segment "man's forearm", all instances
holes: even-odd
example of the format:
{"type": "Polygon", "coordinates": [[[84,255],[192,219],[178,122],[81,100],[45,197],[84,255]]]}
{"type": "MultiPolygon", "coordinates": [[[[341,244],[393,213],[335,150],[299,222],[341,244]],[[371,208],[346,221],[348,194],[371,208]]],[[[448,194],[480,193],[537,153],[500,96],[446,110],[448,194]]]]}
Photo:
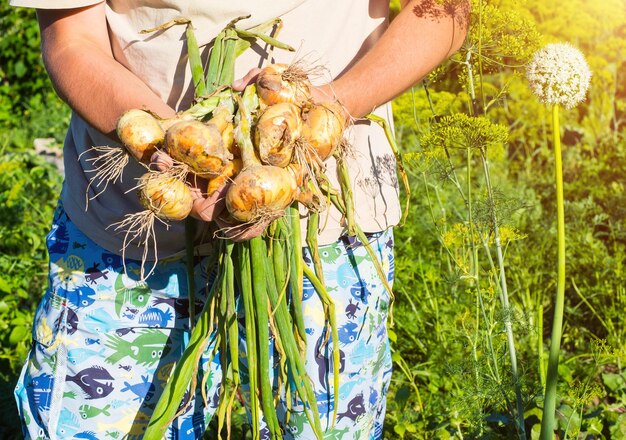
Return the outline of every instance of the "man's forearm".
{"type": "Polygon", "coordinates": [[[416,0],[408,2],[380,39],[368,53],[343,75],[334,81],[331,85],[333,92],[353,117],[360,117],[370,112],[376,107],[394,98],[418,82],[461,46],[467,33],[469,6],[466,0],[446,0],[443,6],[431,1],[416,0]],[[445,8],[448,2],[452,7],[445,8]]]}
{"type": "Polygon", "coordinates": [[[131,72],[112,57],[104,13],[104,3],[92,7],[71,11],[38,11],[42,37],[42,51],[44,62],[57,93],[82,117],[99,131],[109,134],[114,133],[118,118],[125,111],[132,108],[147,108],[163,117],[171,117],[175,112],[160,99],[150,88],[131,72]]]}

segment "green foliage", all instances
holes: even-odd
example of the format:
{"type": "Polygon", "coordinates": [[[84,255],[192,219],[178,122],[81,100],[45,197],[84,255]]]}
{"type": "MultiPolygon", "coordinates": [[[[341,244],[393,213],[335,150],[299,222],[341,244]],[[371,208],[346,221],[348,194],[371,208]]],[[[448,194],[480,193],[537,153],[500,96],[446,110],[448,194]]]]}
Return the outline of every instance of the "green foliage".
{"type": "Polygon", "coordinates": [[[9,7],[8,2],[3,2],[0,6],[0,65],[0,125],[5,126],[10,129],[17,128],[25,118],[29,118],[39,112],[47,112],[60,110],[56,96],[53,91],[41,60],[39,45],[39,31],[33,9],[9,7]]]}
{"type": "MultiPolygon", "coordinates": [[[[587,102],[562,115],[567,234],[566,311],[557,406],[559,438],[626,438],[626,374],[623,369],[626,353],[626,271],[626,200],[623,177],[626,173],[626,58],[617,56],[626,52],[626,5],[622,0],[550,2],[539,0],[473,0],[470,34],[465,46],[424,83],[394,101],[396,132],[409,172],[414,195],[408,223],[397,230],[395,327],[391,331],[394,373],[388,397],[385,439],[505,439],[519,437],[515,389],[519,386],[527,438],[537,438],[542,415],[543,379],[555,287],[555,210],[549,113],[530,93],[522,74],[524,65],[535,50],[547,42],[571,41],[586,53],[594,75],[587,102]],[[510,304],[505,308],[495,242],[496,236],[501,240],[510,304]],[[518,381],[514,379],[507,341],[507,323],[511,325],[517,349],[518,381]],[[487,174],[494,191],[488,191],[487,174]]],[[[12,422],[0,426],[0,437],[17,430],[11,388],[28,347],[32,311],[46,284],[45,238],[61,179],[51,166],[30,151],[34,137],[50,137],[61,141],[69,112],[54,95],[40,60],[36,25],[32,12],[1,6],[0,26],[0,119],[3,137],[0,164],[0,384],[4,392],[0,407],[12,422]]],[[[245,411],[238,407],[233,437],[246,437],[245,411]]],[[[215,438],[217,426],[212,425],[206,437],[215,438]]],[[[394,1],[392,16],[398,11],[399,1],[394,1]]]]}
{"type": "Polygon", "coordinates": [[[33,10],[11,7],[5,2],[0,5],[0,125],[0,278],[0,410],[3,414],[0,430],[0,438],[15,438],[20,431],[19,422],[13,396],[13,388],[31,342],[31,326],[35,308],[47,285],[47,258],[45,242],[62,179],[57,169],[33,151],[34,138],[53,138],[53,147],[58,149],[69,120],[69,110],[55,95],[42,63],[39,48],[38,28],[33,10]]]}
{"type": "Polygon", "coordinates": [[[33,152],[12,152],[0,148],[0,348],[0,383],[4,392],[0,398],[0,407],[5,415],[0,426],[0,437],[7,438],[9,433],[19,431],[18,420],[11,389],[15,382],[21,366],[30,347],[32,320],[36,305],[47,285],[47,259],[45,239],[48,232],[56,198],[60,189],[61,179],[57,169],[33,152]]]}
{"type": "Polygon", "coordinates": [[[426,87],[419,87],[395,100],[396,131],[410,175],[414,198],[409,222],[397,231],[397,295],[394,349],[395,375],[389,397],[386,428],[391,438],[518,438],[514,387],[520,386],[527,438],[538,437],[542,414],[543,379],[547,349],[542,342],[549,339],[556,274],[556,223],[549,113],[530,93],[523,75],[524,63],[544,42],[572,41],[586,53],[594,74],[587,102],[562,116],[564,153],[567,243],[567,272],[565,325],[557,410],[559,438],[624,438],[626,419],[616,408],[623,408],[626,385],[622,369],[624,352],[624,265],[625,203],[622,186],[626,157],[624,58],[617,57],[626,41],[626,16],[623,2],[589,5],[581,0],[565,4],[536,0],[473,1],[472,28],[464,48],[430,78],[426,87]],[[496,224],[503,243],[510,307],[501,304],[501,279],[491,262],[496,224]],[[479,151],[467,157],[467,148],[482,144],[493,135],[498,141],[485,151],[494,191],[491,196],[486,192],[479,151]],[[518,352],[519,382],[514,382],[505,331],[509,319],[518,352]]]}
{"type": "MultiPolygon", "coordinates": [[[[44,289],[46,253],[44,238],[47,234],[56,198],[60,189],[61,178],[55,168],[34,153],[12,153],[4,151],[0,159],[0,289],[3,295],[0,307],[7,313],[21,313],[26,301],[31,306],[44,289]]],[[[6,335],[1,340],[11,342],[10,347],[25,341],[6,335]]],[[[4,327],[5,331],[12,329],[4,327]]]]}

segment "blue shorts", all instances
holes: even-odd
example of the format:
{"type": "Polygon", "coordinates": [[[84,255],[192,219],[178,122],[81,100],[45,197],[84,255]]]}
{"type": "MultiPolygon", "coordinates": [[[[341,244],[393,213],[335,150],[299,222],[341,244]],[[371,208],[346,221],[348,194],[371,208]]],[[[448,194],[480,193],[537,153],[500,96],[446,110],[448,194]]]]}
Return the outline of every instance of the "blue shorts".
{"type": "MultiPolygon", "coordinates": [[[[32,332],[33,344],[15,391],[25,438],[134,439],[141,438],[174,364],[180,357],[189,338],[189,300],[184,259],[159,262],[154,273],[144,282],[138,282],[140,263],[104,250],[79,231],[59,205],[47,241],[50,258],[49,286],[37,309],[32,332]]],[[[307,370],[314,384],[323,427],[333,439],[382,439],[382,426],[385,410],[385,396],[391,376],[391,361],[386,325],[389,299],[364,248],[358,241],[342,239],[333,244],[320,247],[327,287],[336,305],[341,355],[338,418],[334,427],[330,427],[333,409],[331,354],[318,350],[324,327],[324,313],[320,299],[305,278],[303,305],[307,340],[307,370]]],[[[208,401],[205,405],[198,387],[184,413],[175,419],[167,434],[170,439],[200,439],[218,404],[221,375],[219,356],[211,356],[215,347],[208,346],[201,360],[198,384],[204,383],[208,401]]],[[[391,230],[373,235],[371,244],[392,282],[393,274],[393,238],[391,230]]],[[[305,417],[295,406],[287,422],[281,420],[285,438],[315,439],[305,417]]],[[[208,257],[198,261],[195,272],[195,311],[201,311],[212,276],[207,267],[208,257]]],[[[309,254],[304,248],[305,261],[309,254]]],[[[242,328],[242,346],[245,336],[242,328]]]]}

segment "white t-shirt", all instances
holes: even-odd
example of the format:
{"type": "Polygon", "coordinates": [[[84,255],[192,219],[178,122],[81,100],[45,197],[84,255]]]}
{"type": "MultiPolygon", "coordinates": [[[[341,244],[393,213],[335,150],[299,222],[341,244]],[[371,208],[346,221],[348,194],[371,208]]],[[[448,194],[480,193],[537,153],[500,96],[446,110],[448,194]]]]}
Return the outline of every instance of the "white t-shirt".
{"type": "MultiPolygon", "coordinates": [[[[106,15],[110,31],[111,45],[116,59],[140,78],[169,105],[178,110],[188,109],[194,94],[184,43],[185,26],[175,26],[165,31],[152,34],[140,34],[141,30],[153,28],[175,18],[190,18],[204,55],[208,56],[208,44],[222,28],[234,18],[247,15],[252,17],[241,21],[237,27],[248,28],[279,16],[284,22],[277,39],[296,48],[296,53],[273,49],[270,62],[290,63],[299,59],[313,66],[325,66],[329,75],[313,80],[321,83],[337,77],[360,57],[380,36],[388,24],[388,1],[382,0],[229,0],[189,0],[184,2],[171,0],[151,0],[139,1],[111,0],[106,2],[106,15]]],[[[116,145],[114,141],[96,130],[74,113],[64,145],[65,179],[61,197],[66,211],[73,222],[90,238],[111,252],[121,253],[124,231],[115,232],[109,226],[122,220],[125,215],[143,210],[134,191],[127,193],[136,183],[136,179],[146,171],[136,163],[130,163],[124,171],[122,182],[111,185],[85,208],[85,194],[91,175],[91,153],[81,154],[93,146],[116,145]]],[[[400,215],[395,159],[381,127],[366,121],[359,121],[350,129],[347,136],[355,151],[348,161],[356,209],[356,222],[367,232],[378,232],[398,223],[400,215]]],[[[184,251],[184,222],[171,222],[168,228],[156,221],[156,231],[160,259],[184,251]]],[[[345,232],[345,225],[339,213],[332,208],[321,214],[319,244],[332,243],[345,232]]],[[[243,77],[248,70],[268,63],[266,47],[254,46],[236,60],[236,78],[243,77]]],[[[58,9],[82,7],[100,2],[92,0],[11,0],[10,5],[58,9]]],[[[327,173],[338,189],[335,164],[332,159],[327,161],[327,173]]],[[[379,107],[375,112],[392,123],[390,104],[379,107]]],[[[143,250],[131,245],[126,250],[126,257],[140,258],[143,250]]],[[[207,228],[199,227],[199,234],[207,228]]]]}

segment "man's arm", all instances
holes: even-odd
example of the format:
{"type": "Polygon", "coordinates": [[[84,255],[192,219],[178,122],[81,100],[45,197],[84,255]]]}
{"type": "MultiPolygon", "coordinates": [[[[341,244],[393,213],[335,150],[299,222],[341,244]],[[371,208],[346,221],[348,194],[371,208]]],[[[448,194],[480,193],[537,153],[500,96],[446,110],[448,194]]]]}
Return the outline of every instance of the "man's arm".
{"type": "MultiPolygon", "coordinates": [[[[135,108],[146,108],[164,118],[175,116],[175,111],[165,103],[142,81],[125,67],[113,58],[105,15],[104,2],[93,6],[79,9],[57,10],[38,10],[38,18],[41,31],[43,59],[53,84],[58,94],[82,117],[95,128],[104,133],[114,136],[117,120],[125,111],[135,108]]],[[[224,207],[218,203],[220,192],[208,199],[202,195],[207,183],[202,179],[198,179],[192,187],[194,203],[191,215],[202,220],[211,221],[224,207]]]]}
{"type": "Polygon", "coordinates": [[[105,15],[105,2],[79,9],[48,10],[40,9],[37,12],[41,33],[43,60],[52,82],[59,96],[69,104],[78,114],[99,131],[108,134],[114,134],[117,120],[124,111],[134,108],[147,108],[165,118],[173,116],[176,112],[168,106],[143,82],[125,67],[113,58],[105,15]]]}
{"type": "Polygon", "coordinates": [[[391,100],[415,84],[461,47],[466,37],[469,18],[469,0],[445,0],[442,5],[430,0],[406,0],[402,2],[403,8],[374,46],[348,71],[330,84],[321,88],[322,93],[334,95],[345,107],[352,117],[359,118],[369,113],[376,107],[391,100]]]}

